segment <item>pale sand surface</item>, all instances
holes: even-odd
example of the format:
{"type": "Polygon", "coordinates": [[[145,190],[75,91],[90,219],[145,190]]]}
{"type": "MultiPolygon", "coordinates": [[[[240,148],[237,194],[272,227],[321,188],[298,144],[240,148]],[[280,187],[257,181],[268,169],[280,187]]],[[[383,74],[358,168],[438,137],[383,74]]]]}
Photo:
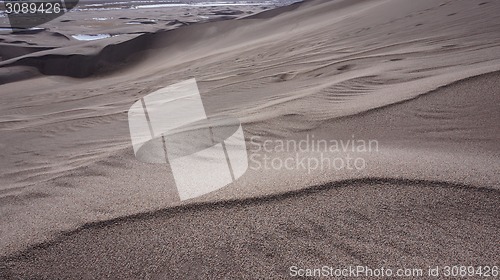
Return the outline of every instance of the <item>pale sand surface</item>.
{"type": "MultiPolygon", "coordinates": [[[[185,273],[198,264],[202,273],[241,273],[242,277],[257,267],[256,278],[283,273],[294,261],[309,265],[350,263],[427,265],[456,261],[475,265],[498,262],[500,138],[499,76],[500,64],[500,1],[489,1],[374,0],[368,1],[310,1],[243,19],[190,25],[172,30],[72,44],[0,62],[0,160],[0,241],[1,255],[14,257],[3,260],[3,275],[51,278],[75,275],[120,276],[132,279],[147,272],[159,279],[167,273],[185,273]],[[208,115],[231,115],[241,119],[246,139],[259,135],[264,139],[302,139],[310,134],[323,139],[377,139],[380,151],[362,155],[368,164],[365,170],[249,170],[235,183],[208,195],[183,203],[176,201],[175,186],[168,166],[144,164],[134,159],[127,123],[127,110],[137,99],[157,89],[193,77],[197,79],[208,115]],[[177,207],[109,222],[113,218],[173,207],[177,207]],[[323,186],[317,191],[299,191],[314,185],[323,186]]],[[[283,159],[291,155],[283,151],[272,155],[283,159]]]]}

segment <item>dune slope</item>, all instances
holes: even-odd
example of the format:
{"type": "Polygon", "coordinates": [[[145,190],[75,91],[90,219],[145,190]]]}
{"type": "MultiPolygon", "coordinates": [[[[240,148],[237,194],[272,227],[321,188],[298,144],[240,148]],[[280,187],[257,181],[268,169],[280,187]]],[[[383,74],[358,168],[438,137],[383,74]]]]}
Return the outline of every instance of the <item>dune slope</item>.
{"type": "Polygon", "coordinates": [[[36,279],[110,278],[117,279],[220,279],[228,277],[242,279],[288,279],[289,267],[320,268],[324,265],[340,268],[357,265],[380,268],[382,259],[385,269],[418,268],[427,273],[428,264],[443,265],[459,262],[463,265],[489,264],[500,253],[497,246],[490,246],[499,240],[493,233],[499,229],[497,205],[499,190],[478,190],[470,186],[437,182],[371,178],[361,180],[343,181],[271,197],[187,206],[90,225],[66,234],[52,242],[35,247],[17,257],[6,261],[0,273],[4,277],[36,279]]]}

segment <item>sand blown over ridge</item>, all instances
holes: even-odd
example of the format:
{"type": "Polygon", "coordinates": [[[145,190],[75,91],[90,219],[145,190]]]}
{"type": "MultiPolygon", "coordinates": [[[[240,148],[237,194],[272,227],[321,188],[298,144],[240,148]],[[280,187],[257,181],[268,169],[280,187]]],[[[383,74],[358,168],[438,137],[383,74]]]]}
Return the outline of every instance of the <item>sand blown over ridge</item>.
{"type": "MultiPolygon", "coordinates": [[[[367,156],[368,168],[362,172],[298,171],[250,171],[235,184],[200,199],[213,201],[272,194],[343,179],[366,177],[391,177],[456,182],[482,187],[498,188],[498,73],[481,75],[500,70],[500,19],[496,14],[500,2],[456,1],[373,1],[311,1],[282,13],[274,11],[272,16],[186,26],[173,31],[148,34],[131,41],[109,46],[113,54],[126,55],[150,43],[153,49],[140,53],[140,60],[116,71],[82,79],[54,76],[46,76],[1,85],[0,106],[1,190],[1,253],[5,255],[58,235],[59,231],[72,229],[86,223],[178,205],[174,198],[174,184],[167,166],[146,165],[136,161],[131,150],[126,113],[131,104],[141,97],[159,88],[193,77],[199,82],[208,115],[228,114],[241,119],[247,138],[257,135],[267,138],[302,139],[306,133],[325,138],[348,139],[354,134],[360,138],[375,138],[380,141],[381,152],[367,156]],[[482,76],[456,83],[433,92],[437,88],[476,75],[482,76]],[[132,49],[134,42],[143,42],[132,49]]],[[[37,53],[4,64],[1,70],[19,74],[18,70],[35,72],[40,70],[24,67],[22,61],[40,61],[40,69],[62,59],[56,70],[61,74],[70,66],[78,72],[80,60],[101,64],[100,49],[86,46],[79,49],[72,48],[49,51],[53,56],[37,53]],[[76,56],[76,65],[68,64],[76,56]]]]}

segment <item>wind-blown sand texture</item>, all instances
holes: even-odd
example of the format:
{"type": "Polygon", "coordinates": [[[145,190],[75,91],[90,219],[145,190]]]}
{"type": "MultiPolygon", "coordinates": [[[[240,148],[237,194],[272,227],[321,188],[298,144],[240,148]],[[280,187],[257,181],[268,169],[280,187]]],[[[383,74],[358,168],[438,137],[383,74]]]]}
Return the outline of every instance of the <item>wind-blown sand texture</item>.
{"type": "MultiPolygon", "coordinates": [[[[0,220],[1,276],[49,279],[106,277],[123,279],[152,278],[286,278],[290,265],[314,266],[348,264],[426,267],[439,264],[492,265],[499,263],[500,109],[500,1],[373,0],[363,1],[316,1],[312,0],[234,20],[202,23],[100,40],[29,53],[0,62],[0,220]],[[323,139],[377,139],[379,151],[362,155],[368,164],[365,170],[249,170],[236,183],[197,199],[178,202],[168,166],[141,163],[134,158],[127,123],[127,110],[136,100],[152,91],[193,77],[197,79],[208,115],[230,115],[241,119],[246,139],[259,135],[262,139],[304,139],[308,134],[323,139]]],[[[285,159],[290,154],[277,151],[272,156],[285,159]]]]}

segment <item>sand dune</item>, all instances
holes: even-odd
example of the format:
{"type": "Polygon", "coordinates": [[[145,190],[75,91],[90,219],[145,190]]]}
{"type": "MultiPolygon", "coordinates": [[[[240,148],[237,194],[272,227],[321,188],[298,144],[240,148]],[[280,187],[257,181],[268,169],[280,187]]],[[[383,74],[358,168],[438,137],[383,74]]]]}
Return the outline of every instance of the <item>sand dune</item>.
{"type": "MultiPolygon", "coordinates": [[[[127,34],[84,44],[69,43],[61,47],[18,55],[0,62],[0,173],[0,233],[1,275],[5,277],[51,278],[108,276],[164,278],[166,272],[184,276],[188,266],[197,265],[201,274],[248,276],[250,270],[258,277],[285,277],[287,267],[301,260],[305,266],[329,261],[377,265],[382,258],[392,265],[426,266],[455,261],[473,265],[497,261],[498,224],[499,152],[500,22],[498,1],[371,0],[367,1],[310,1],[235,20],[191,24],[170,30],[141,30],[142,34],[127,34]],[[318,139],[376,139],[380,149],[370,153],[347,153],[364,158],[367,167],[362,170],[249,170],[238,181],[212,194],[179,203],[169,165],[149,165],[135,160],[128,130],[127,111],[136,100],[155,90],[193,77],[197,79],[208,116],[227,115],[240,118],[246,138],[301,140],[313,135],[318,139]]],[[[294,155],[291,151],[269,153],[273,158],[284,159],[294,155]]]]}
{"type": "Polygon", "coordinates": [[[123,279],[222,279],[226,277],[244,279],[285,279],[292,265],[315,268],[320,264],[341,267],[351,265],[379,267],[382,258],[386,268],[410,267],[427,269],[424,264],[446,265],[450,262],[472,265],[491,262],[500,252],[494,244],[499,238],[491,233],[498,230],[498,190],[479,190],[471,186],[438,182],[372,178],[358,180],[342,181],[295,192],[262,198],[190,205],[93,224],[66,233],[54,241],[37,246],[6,262],[0,272],[3,277],[13,277],[44,279],[106,278],[123,279]]]}

